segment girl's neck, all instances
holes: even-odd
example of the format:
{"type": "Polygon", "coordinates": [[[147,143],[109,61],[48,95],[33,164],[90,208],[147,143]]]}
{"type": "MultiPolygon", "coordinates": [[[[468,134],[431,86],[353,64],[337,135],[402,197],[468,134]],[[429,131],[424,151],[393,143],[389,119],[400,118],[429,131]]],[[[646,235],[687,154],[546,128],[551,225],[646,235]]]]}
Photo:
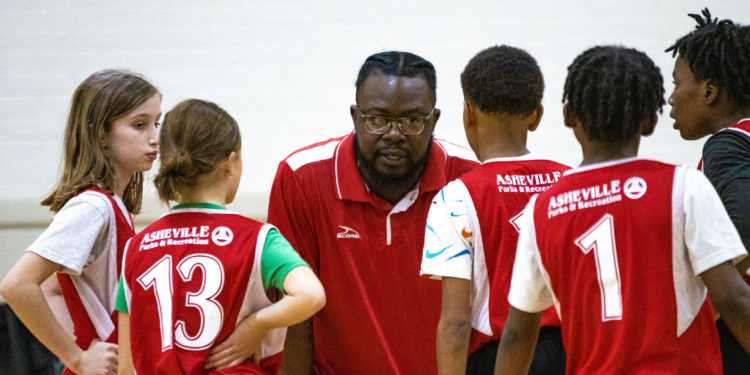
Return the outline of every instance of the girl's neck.
{"type": "Polygon", "coordinates": [[[217,183],[211,184],[201,183],[200,178],[198,182],[192,189],[186,189],[180,192],[180,198],[178,201],[179,204],[192,203],[209,203],[224,207],[227,205],[227,189],[225,184],[217,183]]]}

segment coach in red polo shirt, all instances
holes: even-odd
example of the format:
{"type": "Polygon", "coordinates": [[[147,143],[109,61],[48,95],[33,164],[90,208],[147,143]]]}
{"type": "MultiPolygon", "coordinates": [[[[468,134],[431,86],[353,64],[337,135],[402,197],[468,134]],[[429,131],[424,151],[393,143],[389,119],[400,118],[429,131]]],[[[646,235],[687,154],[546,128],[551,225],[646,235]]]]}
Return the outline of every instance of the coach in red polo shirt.
{"type": "Polygon", "coordinates": [[[433,197],[441,188],[477,165],[472,151],[432,138],[440,112],[436,107],[436,77],[433,65],[420,57],[407,52],[385,52],[369,56],[360,70],[356,83],[356,104],[350,107],[355,132],[345,136],[317,143],[297,151],[280,163],[271,192],[268,221],[276,226],[319,276],[327,295],[327,306],[310,320],[288,329],[281,374],[436,374],[436,330],[440,314],[441,289],[439,284],[420,278],[419,273],[427,213],[433,197]]]}

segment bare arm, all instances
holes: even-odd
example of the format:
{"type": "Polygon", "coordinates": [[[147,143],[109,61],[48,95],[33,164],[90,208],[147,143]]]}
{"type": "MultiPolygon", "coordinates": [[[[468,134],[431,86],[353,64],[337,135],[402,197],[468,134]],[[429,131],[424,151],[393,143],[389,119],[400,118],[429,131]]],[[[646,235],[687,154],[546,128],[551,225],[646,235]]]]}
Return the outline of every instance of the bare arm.
{"type": "Polygon", "coordinates": [[[254,313],[241,322],[230,337],[212,350],[205,367],[221,369],[237,366],[252,356],[257,364],[260,360],[259,354],[261,341],[266,332],[272,329],[294,325],[309,319],[325,305],[325,294],[319,280],[309,268],[302,266],[294,269],[284,279],[283,286],[287,295],[278,302],[254,313]]]}
{"type": "Polygon", "coordinates": [[[117,345],[95,341],[87,351],[82,351],[65,331],[52,312],[41,289],[40,285],[52,275],[61,266],[32,252],[26,252],[10,270],[0,285],[0,293],[19,318],[36,337],[71,370],[80,375],[93,374],[115,374],[117,367],[117,345]]]}
{"type": "Polygon", "coordinates": [[[708,288],[712,303],[714,307],[722,316],[730,330],[746,351],[750,352],[750,288],[734,269],[730,260],[703,272],[700,276],[708,288]]]}
{"type": "Polygon", "coordinates": [[[119,350],[118,361],[118,375],[132,375],[135,373],[132,358],[130,336],[129,319],[129,313],[118,312],[118,346],[119,350]]]}
{"type": "Polygon", "coordinates": [[[442,277],[442,310],[437,332],[437,345],[438,373],[442,375],[455,374],[465,374],[467,365],[468,349],[471,333],[471,307],[470,303],[471,285],[469,280],[450,277],[442,277]]]}
{"type": "Polygon", "coordinates": [[[538,337],[540,324],[542,313],[527,313],[510,306],[509,314],[505,324],[500,344],[498,350],[495,368],[495,375],[504,375],[511,374],[524,375],[528,373],[533,357],[538,337]]]}
{"type": "Polygon", "coordinates": [[[73,323],[68,310],[57,278],[55,274],[54,274],[41,284],[41,289],[50,308],[60,324],[69,336],[75,339],[74,328],[73,323]]]}

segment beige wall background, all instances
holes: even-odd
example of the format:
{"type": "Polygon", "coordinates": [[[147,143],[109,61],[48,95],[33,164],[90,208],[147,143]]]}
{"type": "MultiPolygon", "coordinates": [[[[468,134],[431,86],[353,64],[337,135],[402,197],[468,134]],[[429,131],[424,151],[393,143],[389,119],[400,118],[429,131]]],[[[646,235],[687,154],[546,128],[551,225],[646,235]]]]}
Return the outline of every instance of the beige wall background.
{"type": "MultiPolygon", "coordinates": [[[[144,73],[164,93],[162,108],[165,113],[181,100],[194,97],[217,102],[238,120],[243,134],[244,173],[237,200],[229,207],[247,216],[265,221],[269,191],[278,162],[295,150],[313,142],[345,134],[353,128],[347,107],[354,102],[354,82],[359,68],[369,54],[390,50],[405,50],[419,54],[436,65],[438,77],[437,105],[443,111],[435,136],[467,146],[461,125],[462,99],[459,76],[468,60],[481,49],[500,43],[524,48],[536,58],[546,78],[545,113],[540,129],[529,138],[529,149],[568,165],[578,165],[581,155],[572,133],[563,127],[561,97],[568,64],[586,48],[601,44],[618,44],[642,49],[657,63],[665,77],[667,93],[671,92],[672,56],[662,52],[678,37],[693,29],[696,22],[686,16],[708,6],[716,16],[749,24],[750,12],[746,0],[706,1],[683,0],[519,1],[476,0],[466,1],[389,0],[373,2],[329,1],[151,1],[109,2],[78,0],[58,1],[0,1],[0,278],[49,223],[52,215],[38,204],[55,185],[61,158],[61,139],[70,98],[75,87],[92,72],[111,67],[128,68],[144,73]]],[[[684,142],[672,128],[668,105],[655,134],[642,142],[640,155],[668,162],[697,165],[703,142],[684,142]]],[[[157,219],[167,208],[159,204],[149,183],[143,213],[135,219],[140,229],[157,219]]]]}

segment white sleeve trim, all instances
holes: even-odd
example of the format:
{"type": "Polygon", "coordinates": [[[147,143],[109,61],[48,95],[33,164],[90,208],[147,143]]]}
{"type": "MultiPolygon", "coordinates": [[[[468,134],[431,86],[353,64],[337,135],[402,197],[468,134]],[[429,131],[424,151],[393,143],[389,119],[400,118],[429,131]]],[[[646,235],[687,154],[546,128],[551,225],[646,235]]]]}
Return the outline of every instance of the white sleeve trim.
{"type": "Polygon", "coordinates": [[[738,233],[727,213],[716,191],[704,175],[694,170],[686,169],[684,187],[685,235],[685,240],[694,274],[699,275],[707,270],[731,259],[735,264],[744,259],[747,255],[738,233]]]}

